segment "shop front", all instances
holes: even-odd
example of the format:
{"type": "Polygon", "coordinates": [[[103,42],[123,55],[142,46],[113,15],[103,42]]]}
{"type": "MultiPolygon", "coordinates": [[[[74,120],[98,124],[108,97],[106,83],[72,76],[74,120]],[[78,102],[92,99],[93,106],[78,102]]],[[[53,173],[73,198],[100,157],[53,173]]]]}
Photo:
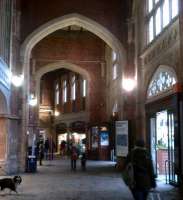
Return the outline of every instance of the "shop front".
{"type": "Polygon", "coordinates": [[[110,152],[111,146],[110,139],[111,135],[110,137],[109,125],[107,124],[103,124],[105,125],[96,125],[92,126],[89,128],[88,137],[88,150],[90,159],[97,160],[110,160],[110,152]]]}

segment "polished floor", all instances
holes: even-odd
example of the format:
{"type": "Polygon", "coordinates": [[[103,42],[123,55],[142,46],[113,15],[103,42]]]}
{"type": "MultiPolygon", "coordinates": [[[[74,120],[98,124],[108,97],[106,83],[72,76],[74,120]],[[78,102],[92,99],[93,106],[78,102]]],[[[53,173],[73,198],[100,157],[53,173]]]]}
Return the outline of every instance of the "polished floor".
{"type": "MultiPolygon", "coordinates": [[[[0,192],[0,199],[5,200],[71,200],[131,200],[133,199],[130,192],[124,183],[119,172],[116,172],[114,165],[115,163],[110,162],[96,161],[87,161],[87,171],[82,171],[78,160],[76,171],[71,171],[70,166],[70,161],[66,159],[58,159],[60,160],[48,161],[44,161],[42,166],[38,166],[37,173],[29,173],[21,174],[23,180],[21,184],[18,188],[18,194],[12,192],[10,193],[8,189],[4,191],[0,192]]],[[[168,192],[173,191],[171,187],[161,184],[158,188],[163,194],[161,199],[172,200],[179,199],[175,195],[174,191],[172,196],[168,192]]],[[[148,199],[153,199],[151,195],[148,199]]]]}

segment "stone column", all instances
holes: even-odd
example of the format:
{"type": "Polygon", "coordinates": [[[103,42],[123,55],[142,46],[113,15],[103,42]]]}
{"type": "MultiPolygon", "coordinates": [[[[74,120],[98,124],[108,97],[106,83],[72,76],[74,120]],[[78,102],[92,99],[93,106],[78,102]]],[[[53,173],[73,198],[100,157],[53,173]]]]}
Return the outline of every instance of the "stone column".
{"type": "MultiPolygon", "coordinates": [[[[179,12],[180,28],[180,34],[179,32],[180,36],[180,69],[182,69],[183,65],[183,1],[181,0],[179,0],[179,12]]],[[[180,129],[181,141],[180,147],[181,151],[181,161],[180,159],[181,165],[181,185],[183,182],[183,149],[182,151],[183,143],[183,127],[181,124],[180,127],[181,125],[180,129]]],[[[179,109],[181,109],[180,113],[181,119],[180,119],[182,124],[183,116],[183,106],[179,106],[182,107],[179,109]]],[[[181,84],[183,84],[183,72],[181,75],[181,80],[182,80],[181,84]]],[[[182,105],[183,105],[182,101],[181,104],[182,105]]],[[[183,185],[182,186],[183,188],[183,185]]]]}

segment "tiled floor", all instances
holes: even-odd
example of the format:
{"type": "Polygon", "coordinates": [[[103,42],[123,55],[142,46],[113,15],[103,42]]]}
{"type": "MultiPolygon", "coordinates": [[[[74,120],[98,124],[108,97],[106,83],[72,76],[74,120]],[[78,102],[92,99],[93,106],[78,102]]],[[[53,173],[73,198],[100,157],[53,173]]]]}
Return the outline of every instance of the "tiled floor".
{"type": "MultiPolygon", "coordinates": [[[[19,194],[13,194],[15,193],[9,194],[8,190],[0,192],[0,199],[5,200],[71,200],[131,200],[133,199],[130,192],[126,186],[123,182],[121,178],[121,174],[114,169],[114,163],[110,162],[96,161],[88,161],[87,165],[87,169],[85,172],[81,171],[80,166],[78,161],[78,167],[76,171],[71,171],[70,166],[70,161],[65,159],[65,160],[46,161],[42,167],[38,167],[38,172],[33,174],[29,173],[23,174],[21,175],[23,180],[21,185],[18,188],[19,194]]],[[[173,200],[178,199],[178,197],[174,198],[168,193],[172,187],[165,186],[158,184],[157,190],[163,194],[162,199],[169,200],[173,200]]],[[[175,197],[175,191],[173,196],[175,197]]]]}

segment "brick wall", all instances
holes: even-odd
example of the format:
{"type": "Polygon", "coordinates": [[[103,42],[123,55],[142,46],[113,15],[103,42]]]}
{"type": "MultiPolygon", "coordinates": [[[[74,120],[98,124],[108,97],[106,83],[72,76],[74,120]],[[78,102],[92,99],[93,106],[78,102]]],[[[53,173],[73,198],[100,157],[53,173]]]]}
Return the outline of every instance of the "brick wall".
{"type": "Polygon", "coordinates": [[[22,21],[21,25],[22,41],[24,40],[26,36],[41,25],[51,20],[68,14],[77,13],[85,16],[97,22],[105,27],[111,31],[115,35],[121,40],[126,33],[125,28],[126,25],[125,20],[127,9],[126,5],[130,0],[122,0],[124,1],[118,0],[109,1],[103,0],[84,0],[86,1],[80,0],[71,0],[67,1],[55,0],[50,2],[50,0],[31,0],[28,4],[26,0],[22,0],[22,21]],[[29,26],[26,25],[29,24],[29,26]]]}
{"type": "MultiPolygon", "coordinates": [[[[35,65],[36,71],[43,67],[47,64],[62,60],[75,64],[84,69],[88,72],[90,76],[91,82],[88,83],[88,95],[90,103],[88,109],[90,113],[90,122],[100,122],[106,120],[106,82],[105,78],[101,78],[101,63],[105,63],[105,43],[100,39],[94,35],[86,31],[81,32],[77,31],[68,32],[66,31],[60,31],[58,34],[58,32],[45,38],[35,46],[33,50],[32,57],[35,61],[35,65]]],[[[54,80],[58,79],[58,72],[52,72],[48,77],[44,80],[45,86],[43,82],[43,91],[44,97],[43,102],[42,100],[43,105],[49,105],[53,106],[53,99],[49,97],[51,96],[53,97],[54,80]]],[[[65,106],[65,112],[72,112],[72,105],[71,101],[68,101],[65,106]]],[[[81,99],[77,97],[76,106],[76,111],[81,111],[81,99]]],[[[68,95],[70,95],[70,91],[68,91],[68,95]]],[[[79,83],[77,86],[79,87],[79,83]]]]}

